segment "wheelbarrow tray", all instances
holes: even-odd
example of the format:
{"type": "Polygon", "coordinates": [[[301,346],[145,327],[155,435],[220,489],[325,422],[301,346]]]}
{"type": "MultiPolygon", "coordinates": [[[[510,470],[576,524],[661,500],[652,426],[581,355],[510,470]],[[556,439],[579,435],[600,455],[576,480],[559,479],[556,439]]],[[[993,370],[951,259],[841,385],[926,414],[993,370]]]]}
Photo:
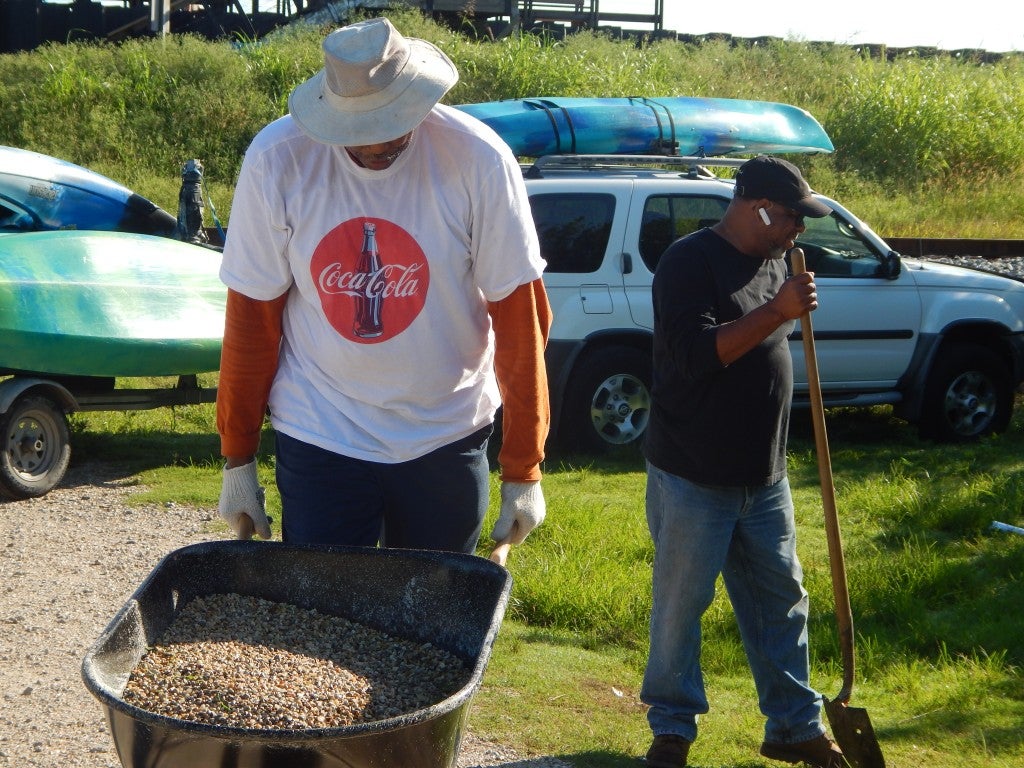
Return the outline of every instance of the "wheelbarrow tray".
{"type": "Polygon", "coordinates": [[[485,559],[465,554],[352,547],[314,547],[250,541],[215,541],[185,547],[168,554],[137,589],[86,654],[82,666],[83,682],[104,707],[117,752],[124,768],[306,768],[370,768],[387,766],[409,768],[451,768],[455,765],[472,697],[478,689],[503,617],[512,583],[508,571],[485,559]],[[463,659],[471,673],[464,687],[439,703],[397,717],[334,728],[279,730],[229,727],[185,721],[150,712],[124,702],[122,695],[132,670],[187,603],[198,596],[234,593],[293,605],[358,622],[398,638],[432,644],[463,659]]]}

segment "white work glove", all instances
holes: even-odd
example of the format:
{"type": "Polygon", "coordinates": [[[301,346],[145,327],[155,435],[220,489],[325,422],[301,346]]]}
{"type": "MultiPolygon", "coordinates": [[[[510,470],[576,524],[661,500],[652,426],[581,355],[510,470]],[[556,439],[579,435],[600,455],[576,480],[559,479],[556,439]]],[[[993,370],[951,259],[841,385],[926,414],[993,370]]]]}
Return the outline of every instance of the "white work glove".
{"type": "Polygon", "coordinates": [[[256,471],[257,465],[255,460],[241,466],[224,470],[222,489],[219,502],[219,514],[231,527],[240,539],[250,539],[253,531],[263,539],[271,539],[270,525],[265,510],[265,490],[259,484],[256,471]]]}
{"type": "Polygon", "coordinates": [[[500,513],[491,533],[492,538],[496,541],[502,541],[508,537],[511,544],[520,544],[534,528],[543,522],[546,512],[546,505],[539,481],[527,482],[517,482],[507,481],[501,483],[501,500],[500,513]]]}

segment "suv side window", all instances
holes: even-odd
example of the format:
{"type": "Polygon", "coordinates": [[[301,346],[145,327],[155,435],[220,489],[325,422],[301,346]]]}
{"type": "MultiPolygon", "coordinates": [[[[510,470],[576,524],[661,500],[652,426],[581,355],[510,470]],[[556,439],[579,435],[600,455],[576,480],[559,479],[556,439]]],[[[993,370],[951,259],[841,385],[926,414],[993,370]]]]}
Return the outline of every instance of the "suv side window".
{"type": "Polygon", "coordinates": [[[712,225],[721,219],[729,201],[723,198],[674,195],[655,195],[649,197],[645,203],[640,232],[639,252],[646,266],[653,273],[662,254],[672,242],[701,228],[712,225]]]}
{"type": "Polygon", "coordinates": [[[541,254],[547,263],[546,273],[584,273],[595,272],[600,268],[607,249],[615,207],[615,197],[609,194],[551,193],[531,195],[530,200],[533,216],[540,242],[541,254]]]}
{"type": "Polygon", "coordinates": [[[823,218],[804,218],[805,231],[798,238],[796,243],[804,252],[808,270],[815,272],[816,277],[877,277],[881,275],[881,260],[875,250],[859,236],[860,235],[834,213],[823,218]]]}

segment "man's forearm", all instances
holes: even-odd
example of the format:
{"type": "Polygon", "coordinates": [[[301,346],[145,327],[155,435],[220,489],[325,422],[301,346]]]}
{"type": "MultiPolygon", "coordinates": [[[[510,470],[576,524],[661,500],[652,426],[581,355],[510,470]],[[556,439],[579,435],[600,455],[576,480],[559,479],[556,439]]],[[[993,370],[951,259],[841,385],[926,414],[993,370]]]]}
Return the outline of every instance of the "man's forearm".
{"type": "Polygon", "coordinates": [[[716,331],[716,349],[720,362],[726,366],[734,362],[761,343],[788,319],[769,302],[753,310],[737,320],[720,325],[716,331]]]}

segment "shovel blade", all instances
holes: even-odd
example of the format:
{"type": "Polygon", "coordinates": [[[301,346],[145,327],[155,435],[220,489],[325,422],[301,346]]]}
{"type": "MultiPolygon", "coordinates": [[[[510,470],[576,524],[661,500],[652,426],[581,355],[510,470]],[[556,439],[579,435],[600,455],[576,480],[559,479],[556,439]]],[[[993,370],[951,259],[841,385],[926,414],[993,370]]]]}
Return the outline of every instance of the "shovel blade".
{"type": "Polygon", "coordinates": [[[885,762],[866,709],[862,708],[850,707],[846,703],[825,698],[824,707],[834,738],[853,768],[885,768],[885,762]]]}

